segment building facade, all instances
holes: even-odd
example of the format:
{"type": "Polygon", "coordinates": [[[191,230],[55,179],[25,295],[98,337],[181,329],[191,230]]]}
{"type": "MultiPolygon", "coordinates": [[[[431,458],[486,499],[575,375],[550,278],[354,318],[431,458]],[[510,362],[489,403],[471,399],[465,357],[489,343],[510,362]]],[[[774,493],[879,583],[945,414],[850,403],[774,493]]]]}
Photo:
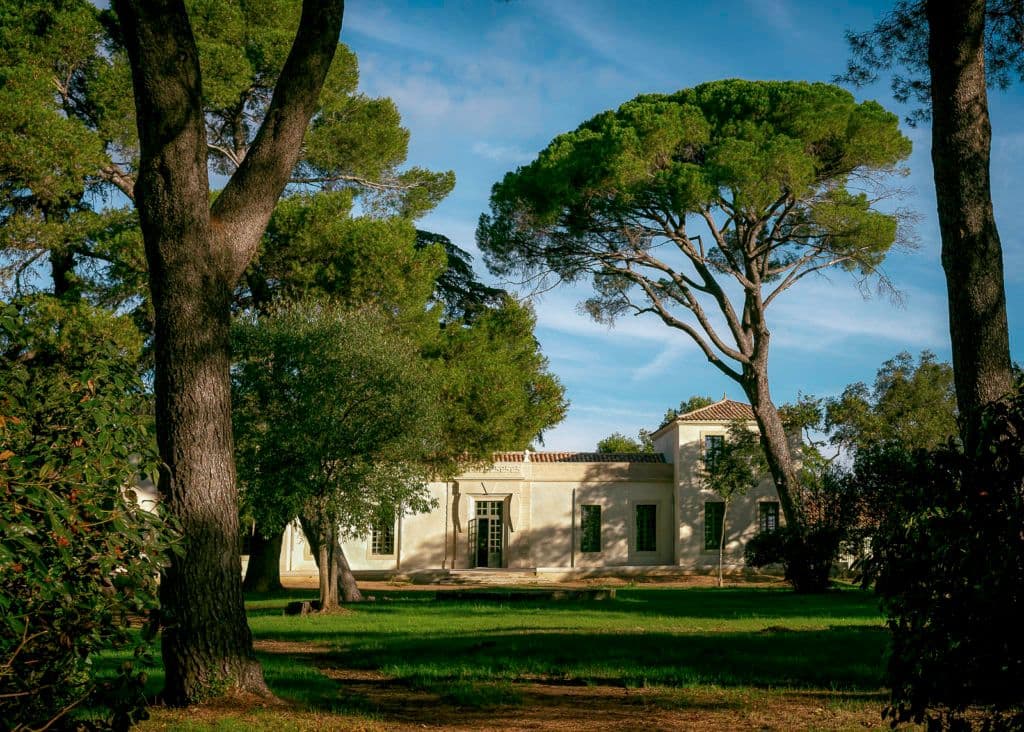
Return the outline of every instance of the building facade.
{"type": "MultiPolygon", "coordinates": [[[[489,468],[428,485],[436,507],[429,513],[401,516],[392,525],[375,527],[370,536],[345,541],[342,547],[357,577],[429,574],[466,570],[523,571],[546,575],[575,576],[709,570],[717,567],[722,520],[722,499],[704,487],[703,468],[725,437],[731,422],[739,418],[756,430],[749,405],[725,399],[679,417],[653,434],[655,453],[617,454],[553,452],[498,452],[489,468]]],[[[780,522],[779,500],[772,482],[767,479],[730,503],[725,530],[724,564],[730,571],[742,567],[744,544],[756,532],[775,528],[780,522]]],[[[316,573],[316,565],[299,527],[292,525],[285,534],[281,562],[282,576],[316,573]]]]}

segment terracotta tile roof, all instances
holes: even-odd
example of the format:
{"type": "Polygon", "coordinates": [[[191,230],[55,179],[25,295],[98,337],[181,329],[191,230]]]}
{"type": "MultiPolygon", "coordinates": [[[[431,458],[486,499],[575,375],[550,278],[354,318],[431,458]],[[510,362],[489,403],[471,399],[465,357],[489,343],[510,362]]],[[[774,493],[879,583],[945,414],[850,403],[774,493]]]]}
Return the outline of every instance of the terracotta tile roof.
{"type": "Polygon", "coordinates": [[[746,420],[754,420],[754,415],[749,404],[728,399],[724,399],[709,405],[678,416],[676,421],[719,421],[746,420]]]}
{"type": "MultiPolygon", "coordinates": [[[[587,452],[530,452],[529,461],[540,463],[576,463],[609,462],[655,463],[665,463],[664,455],[660,453],[609,453],[587,452]]],[[[508,462],[519,463],[524,462],[524,452],[502,452],[493,454],[494,462],[508,462]]]]}

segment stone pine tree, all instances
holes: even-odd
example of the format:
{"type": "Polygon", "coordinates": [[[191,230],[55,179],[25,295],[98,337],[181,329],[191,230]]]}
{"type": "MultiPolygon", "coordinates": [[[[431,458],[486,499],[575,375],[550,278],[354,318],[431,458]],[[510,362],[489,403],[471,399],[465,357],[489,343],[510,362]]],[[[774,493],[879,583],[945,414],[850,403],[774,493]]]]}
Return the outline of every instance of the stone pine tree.
{"type": "Polygon", "coordinates": [[[872,101],[858,104],[848,92],[825,83],[725,81],[708,83],[669,95],[643,95],[554,139],[534,162],[506,175],[492,190],[490,214],[482,215],[477,236],[489,266],[498,274],[552,272],[569,281],[591,277],[596,293],[585,305],[596,319],[609,319],[628,313],[651,314],[694,341],[712,365],[738,383],[750,401],[788,524],[800,526],[797,473],[789,443],[769,388],[770,306],[789,289],[815,272],[846,271],[863,281],[879,276],[884,255],[900,238],[899,215],[876,209],[877,201],[891,192],[884,181],[910,153],[910,143],[899,131],[897,118],[872,101]]]}
{"type": "Polygon", "coordinates": [[[1016,78],[1024,78],[1024,45],[1021,41],[1021,29],[1024,25],[1024,5],[1014,0],[902,0],[869,31],[847,34],[854,56],[841,80],[860,86],[876,80],[879,71],[893,71],[892,86],[896,99],[921,103],[911,121],[931,118],[932,158],[942,249],[942,263],[946,276],[954,374],[964,443],[969,455],[977,450],[976,438],[982,406],[1006,397],[1014,383],[1009,348],[1002,250],[991,201],[990,170],[991,127],[987,99],[987,86],[1006,87],[1016,78]]]}
{"type": "Polygon", "coordinates": [[[145,244],[155,321],[155,391],[158,446],[163,464],[159,486],[168,510],[178,518],[187,540],[165,575],[161,586],[165,624],[162,641],[166,678],[164,695],[170,703],[188,704],[225,688],[267,694],[244,615],[237,549],[238,520],[230,410],[229,361],[230,302],[233,288],[254,254],[270,216],[299,159],[300,147],[339,42],[344,2],[305,2],[291,49],[279,73],[265,115],[236,170],[211,206],[207,162],[207,135],[199,52],[184,3],[118,1],[114,4],[132,73],[140,154],[133,192],[145,244]]]}

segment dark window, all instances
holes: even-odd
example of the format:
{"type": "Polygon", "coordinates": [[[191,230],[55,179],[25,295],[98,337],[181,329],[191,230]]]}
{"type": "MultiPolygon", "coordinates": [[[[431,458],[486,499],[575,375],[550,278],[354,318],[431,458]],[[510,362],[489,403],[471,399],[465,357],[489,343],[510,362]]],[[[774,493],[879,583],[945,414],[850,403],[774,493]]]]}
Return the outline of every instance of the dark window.
{"type": "Polygon", "coordinates": [[[394,524],[393,521],[389,523],[379,522],[371,527],[371,555],[390,555],[394,554],[394,524]]]}
{"type": "Polygon", "coordinates": [[[723,435],[706,435],[704,438],[704,460],[706,469],[712,469],[723,448],[725,439],[723,435]]]}
{"type": "Polygon", "coordinates": [[[762,533],[776,530],[779,525],[779,520],[780,504],[777,502],[762,502],[758,504],[759,506],[759,529],[762,533]]]}
{"type": "Polygon", "coordinates": [[[705,550],[715,550],[719,549],[722,533],[724,513],[724,502],[706,502],[704,505],[704,546],[705,550]]]}
{"type": "Polygon", "coordinates": [[[581,552],[601,552],[601,505],[581,505],[580,523],[581,543],[580,548],[581,552]]]}
{"type": "Polygon", "coordinates": [[[657,506],[652,504],[640,504],[635,506],[636,520],[636,551],[644,551],[651,552],[656,551],[656,520],[657,506]]]}

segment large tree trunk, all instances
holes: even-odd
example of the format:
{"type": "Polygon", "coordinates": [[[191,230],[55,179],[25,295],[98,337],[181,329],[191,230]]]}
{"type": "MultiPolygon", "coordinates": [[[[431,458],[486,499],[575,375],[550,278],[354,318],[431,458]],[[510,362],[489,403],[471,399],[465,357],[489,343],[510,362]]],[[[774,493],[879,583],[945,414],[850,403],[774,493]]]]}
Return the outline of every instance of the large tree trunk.
{"type": "Polygon", "coordinates": [[[232,289],[253,255],[274,206],[295,166],[303,136],[337,45],[344,3],[305,1],[296,40],[282,70],[268,111],[246,158],[210,209],[206,141],[198,51],[182,0],[114,0],[132,72],[141,153],[135,195],[146,251],[155,316],[155,390],[157,438],[162,462],[159,485],[164,503],[184,532],[181,553],[172,556],[161,585],[166,702],[186,705],[232,689],[268,695],[253,649],[243,604],[240,557],[237,550],[238,514],[230,414],[229,361],[229,306],[232,289]]]}
{"type": "Polygon", "coordinates": [[[780,505],[788,525],[800,528],[804,522],[795,494],[799,491],[799,483],[789,438],[777,409],[770,396],[766,367],[744,367],[744,379],[741,385],[749,400],[759,430],[767,464],[779,495],[780,505]]]}
{"type": "Polygon", "coordinates": [[[969,455],[975,453],[980,410],[985,404],[1005,398],[1012,386],[1001,246],[993,214],[989,169],[991,134],[986,91],[984,45],[985,0],[927,0],[926,9],[929,27],[928,60],[931,78],[932,116],[932,155],[942,247],[942,262],[947,282],[954,376],[965,447],[969,455]]]}
{"type": "Polygon", "coordinates": [[[284,531],[284,527],[277,531],[273,531],[269,537],[264,536],[260,527],[256,526],[251,539],[249,559],[243,583],[243,590],[247,592],[270,592],[283,589],[280,577],[280,558],[284,531]]]}
{"type": "MultiPolygon", "coordinates": [[[[228,380],[228,292],[201,261],[172,273],[157,257],[150,265],[156,320],[156,418],[160,454],[165,465],[160,476],[160,493],[171,514],[179,519],[184,538],[181,556],[175,556],[160,585],[164,624],[162,643],[166,679],[165,694],[169,703],[184,704],[203,699],[213,689],[233,686],[249,692],[268,693],[254,654],[242,598],[240,558],[237,549],[239,530],[230,413],[230,390],[228,380]]],[[[188,241],[189,233],[182,231],[178,239],[188,241]]]]}

